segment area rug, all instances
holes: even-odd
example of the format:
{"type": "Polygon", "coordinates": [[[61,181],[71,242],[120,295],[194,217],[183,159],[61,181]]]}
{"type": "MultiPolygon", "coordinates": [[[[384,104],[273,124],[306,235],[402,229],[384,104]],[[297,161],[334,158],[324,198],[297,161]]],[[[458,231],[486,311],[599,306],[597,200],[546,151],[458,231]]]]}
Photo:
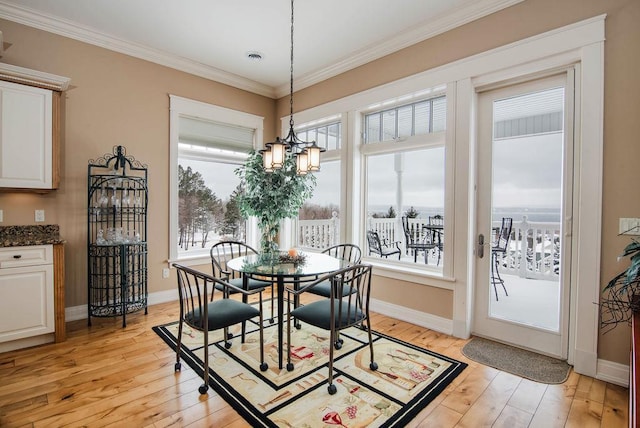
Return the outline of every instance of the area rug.
{"type": "MultiPolygon", "coordinates": [[[[447,357],[376,332],[374,332],[374,352],[379,368],[376,372],[369,369],[369,354],[367,333],[357,327],[340,332],[344,345],[334,356],[334,383],[339,391],[332,396],[327,392],[329,332],[302,323],[302,329],[292,331],[292,351],[295,368],[292,372],[278,369],[277,326],[265,323],[265,359],[269,366],[266,372],[259,371],[259,337],[257,325],[252,325],[243,345],[237,336],[232,339],[232,348],[225,349],[221,332],[210,332],[209,360],[211,365],[209,384],[219,394],[254,427],[399,427],[404,426],[444,389],[467,365],[447,357]]],[[[201,333],[184,326],[181,359],[202,376],[204,348],[201,333]]],[[[175,350],[178,322],[152,328],[175,350]]]]}
{"type": "Polygon", "coordinates": [[[462,353],[470,359],[506,372],[541,383],[552,384],[557,384],[565,382],[569,375],[571,367],[567,362],[504,344],[478,337],[474,337],[462,348],[462,353]]]}

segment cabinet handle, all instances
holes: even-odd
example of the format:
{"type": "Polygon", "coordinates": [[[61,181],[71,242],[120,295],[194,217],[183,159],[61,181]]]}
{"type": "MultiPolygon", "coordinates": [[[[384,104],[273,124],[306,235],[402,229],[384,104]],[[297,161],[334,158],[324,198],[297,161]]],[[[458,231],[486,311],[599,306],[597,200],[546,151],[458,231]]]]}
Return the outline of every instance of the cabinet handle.
{"type": "Polygon", "coordinates": [[[14,255],[13,258],[15,259],[19,259],[23,256],[19,255],[14,255]]]}

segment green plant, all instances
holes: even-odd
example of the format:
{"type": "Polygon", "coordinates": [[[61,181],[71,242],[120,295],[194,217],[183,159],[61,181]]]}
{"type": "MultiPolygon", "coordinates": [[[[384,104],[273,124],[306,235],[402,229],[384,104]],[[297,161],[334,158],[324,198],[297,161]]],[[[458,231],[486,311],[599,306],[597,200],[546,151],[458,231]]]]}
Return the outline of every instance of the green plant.
{"type": "Polygon", "coordinates": [[[408,218],[417,218],[419,214],[419,212],[412,206],[411,205],[410,209],[405,212],[405,216],[408,218]]]}
{"type": "Polygon", "coordinates": [[[240,178],[243,191],[238,198],[238,204],[243,217],[255,216],[258,220],[258,224],[262,232],[261,247],[262,252],[268,252],[278,248],[273,244],[279,230],[279,223],[282,219],[295,217],[305,201],[312,196],[316,183],[316,178],[312,175],[296,175],[295,159],[291,156],[286,156],[283,167],[272,172],[264,171],[262,155],[258,152],[251,151],[247,160],[244,165],[235,171],[240,178]]]}
{"type": "Polygon", "coordinates": [[[626,246],[622,255],[618,258],[619,260],[623,257],[630,257],[630,264],[628,268],[611,279],[603,289],[600,305],[601,311],[601,327],[609,331],[614,328],[617,324],[625,322],[630,323],[633,313],[640,310],[640,242],[633,240],[630,244],[626,246]]]}

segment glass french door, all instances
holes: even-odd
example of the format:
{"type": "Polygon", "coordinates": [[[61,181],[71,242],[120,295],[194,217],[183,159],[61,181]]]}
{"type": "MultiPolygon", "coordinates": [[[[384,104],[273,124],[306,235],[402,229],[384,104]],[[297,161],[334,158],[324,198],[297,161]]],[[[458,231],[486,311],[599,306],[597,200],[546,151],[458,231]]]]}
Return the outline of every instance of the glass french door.
{"type": "Polygon", "coordinates": [[[477,246],[474,310],[474,334],[561,358],[567,358],[570,275],[570,238],[573,152],[572,111],[573,94],[572,75],[568,73],[479,93],[478,101],[478,140],[477,246]],[[501,230],[502,224],[510,222],[511,230],[501,230]]]}

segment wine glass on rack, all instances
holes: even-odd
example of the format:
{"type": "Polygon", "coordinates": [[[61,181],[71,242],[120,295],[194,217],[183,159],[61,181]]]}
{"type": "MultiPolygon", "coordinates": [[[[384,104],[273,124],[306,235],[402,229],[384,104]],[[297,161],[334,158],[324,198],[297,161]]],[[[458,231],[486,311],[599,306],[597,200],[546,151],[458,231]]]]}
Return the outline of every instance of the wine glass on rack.
{"type": "Polygon", "coordinates": [[[127,181],[127,187],[123,189],[122,196],[122,205],[123,207],[132,205],[131,204],[131,198],[129,194],[129,184],[127,181]]]}
{"type": "Polygon", "coordinates": [[[106,207],[108,204],[108,199],[107,194],[105,190],[104,185],[101,186],[101,192],[98,201],[100,207],[106,207]]]}
{"type": "Polygon", "coordinates": [[[113,193],[111,197],[111,204],[114,208],[117,212],[120,208],[121,202],[119,196],[118,198],[117,190],[117,186],[116,182],[114,182],[112,187],[113,191],[113,193]]]}

